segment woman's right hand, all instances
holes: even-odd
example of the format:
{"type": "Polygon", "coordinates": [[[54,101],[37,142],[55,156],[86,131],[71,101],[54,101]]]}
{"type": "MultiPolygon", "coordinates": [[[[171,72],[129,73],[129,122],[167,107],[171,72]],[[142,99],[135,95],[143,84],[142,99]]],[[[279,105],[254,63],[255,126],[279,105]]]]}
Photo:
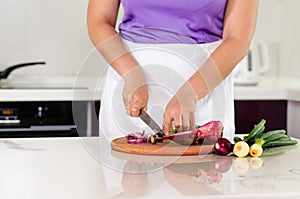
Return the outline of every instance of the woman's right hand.
{"type": "Polygon", "coordinates": [[[127,111],[127,114],[132,117],[138,117],[140,114],[140,109],[147,110],[148,98],[149,98],[148,91],[148,86],[146,82],[146,79],[142,71],[143,70],[137,69],[139,70],[133,70],[125,74],[124,79],[125,83],[123,89],[123,99],[125,107],[127,111]]]}

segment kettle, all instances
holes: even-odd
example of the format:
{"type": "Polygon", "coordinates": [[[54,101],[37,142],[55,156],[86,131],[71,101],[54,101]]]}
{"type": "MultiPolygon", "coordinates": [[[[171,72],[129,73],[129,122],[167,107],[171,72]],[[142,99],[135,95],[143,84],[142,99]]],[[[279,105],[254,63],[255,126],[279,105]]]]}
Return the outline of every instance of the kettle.
{"type": "Polygon", "coordinates": [[[267,44],[264,40],[259,40],[254,42],[250,45],[250,47],[248,53],[240,62],[235,68],[233,72],[234,72],[234,81],[235,85],[257,85],[259,82],[259,76],[265,73],[269,68],[269,55],[268,51],[267,44]]]}

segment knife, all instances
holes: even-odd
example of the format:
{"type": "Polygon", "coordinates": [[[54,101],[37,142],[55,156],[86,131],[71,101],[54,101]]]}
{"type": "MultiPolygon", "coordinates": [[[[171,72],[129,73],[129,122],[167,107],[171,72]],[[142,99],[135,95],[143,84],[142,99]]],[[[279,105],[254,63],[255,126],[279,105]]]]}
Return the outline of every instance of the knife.
{"type": "Polygon", "coordinates": [[[162,136],[166,135],[165,134],[161,128],[151,117],[146,111],[142,109],[140,114],[140,118],[153,130],[156,134],[160,134],[162,136]]]}

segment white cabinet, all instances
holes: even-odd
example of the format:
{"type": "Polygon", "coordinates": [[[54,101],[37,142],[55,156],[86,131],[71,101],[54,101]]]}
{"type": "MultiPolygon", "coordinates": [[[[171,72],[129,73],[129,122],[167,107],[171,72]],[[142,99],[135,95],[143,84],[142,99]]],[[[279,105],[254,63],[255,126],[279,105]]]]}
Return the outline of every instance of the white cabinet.
{"type": "Polygon", "coordinates": [[[292,101],[288,101],[287,116],[287,131],[289,135],[296,138],[300,138],[300,102],[292,101]]]}

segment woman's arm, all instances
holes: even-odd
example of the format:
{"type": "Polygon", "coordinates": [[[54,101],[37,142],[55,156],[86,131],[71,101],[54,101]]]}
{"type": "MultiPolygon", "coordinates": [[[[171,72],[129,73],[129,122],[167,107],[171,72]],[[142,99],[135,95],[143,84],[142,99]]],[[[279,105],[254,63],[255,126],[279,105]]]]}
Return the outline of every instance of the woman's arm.
{"type": "Polygon", "coordinates": [[[210,58],[199,71],[199,73],[197,73],[189,79],[189,83],[190,83],[194,91],[197,101],[203,97],[218,84],[228,76],[234,68],[243,58],[248,52],[250,44],[252,40],[255,29],[258,7],[258,0],[228,0],[225,14],[223,36],[223,42],[212,54],[210,58]],[[206,78],[209,77],[210,79],[206,78]]]}
{"type": "Polygon", "coordinates": [[[258,0],[228,0],[225,14],[223,36],[223,42],[212,54],[209,58],[201,67],[176,94],[169,103],[166,108],[164,118],[164,131],[167,133],[172,127],[172,121],[174,121],[175,128],[180,129],[194,128],[194,111],[196,102],[205,96],[228,76],[234,68],[243,58],[247,53],[255,30],[258,6],[258,0]]]}
{"type": "Polygon", "coordinates": [[[140,109],[146,109],[148,100],[148,91],[144,74],[134,58],[126,48],[121,39],[115,30],[116,20],[117,19],[120,2],[119,0],[89,0],[87,19],[89,35],[91,40],[105,59],[125,81],[125,85],[123,91],[123,97],[127,112],[131,116],[138,116],[140,112],[140,109]]]}
{"type": "Polygon", "coordinates": [[[120,4],[119,0],[89,0],[87,19],[88,25],[88,29],[90,38],[93,43],[99,50],[104,57],[122,77],[125,74],[134,67],[138,66],[138,64],[130,54],[122,42],[120,38],[115,30],[116,21],[118,13],[119,5],[120,4]]]}

